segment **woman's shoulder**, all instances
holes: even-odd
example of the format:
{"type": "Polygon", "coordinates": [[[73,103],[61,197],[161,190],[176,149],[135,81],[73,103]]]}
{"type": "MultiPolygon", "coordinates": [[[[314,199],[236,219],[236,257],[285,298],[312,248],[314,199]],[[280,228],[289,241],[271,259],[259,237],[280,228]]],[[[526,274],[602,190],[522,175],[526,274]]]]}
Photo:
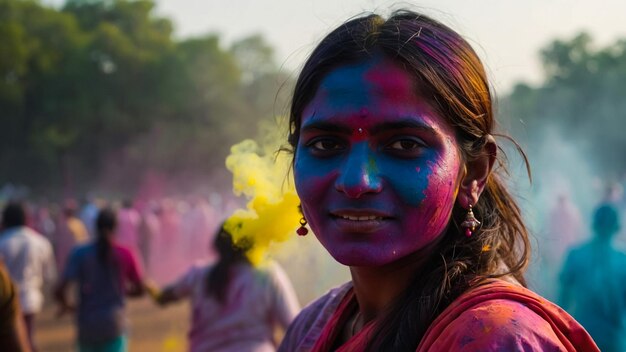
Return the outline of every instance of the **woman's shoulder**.
{"type": "Polygon", "coordinates": [[[523,346],[532,346],[532,350],[552,350],[561,351],[558,337],[548,322],[536,312],[521,303],[507,299],[493,299],[481,302],[459,314],[442,332],[439,336],[439,340],[446,341],[447,350],[465,350],[469,351],[482,350],[500,350],[513,351],[526,350],[523,346]]]}
{"type": "Polygon", "coordinates": [[[452,303],[432,324],[420,345],[420,350],[474,351],[479,350],[505,350],[509,351],[538,350],[571,351],[575,350],[588,351],[599,351],[583,327],[558,306],[535,293],[519,285],[501,280],[490,280],[485,283],[469,290],[452,303]]]}
{"type": "Polygon", "coordinates": [[[332,289],[324,295],[308,304],[298,315],[290,325],[287,331],[284,339],[280,347],[279,351],[296,351],[308,346],[312,347],[317,340],[327,322],[332,316],[343,298],[352,287],[352,283],[349,282],[332,289]]]}

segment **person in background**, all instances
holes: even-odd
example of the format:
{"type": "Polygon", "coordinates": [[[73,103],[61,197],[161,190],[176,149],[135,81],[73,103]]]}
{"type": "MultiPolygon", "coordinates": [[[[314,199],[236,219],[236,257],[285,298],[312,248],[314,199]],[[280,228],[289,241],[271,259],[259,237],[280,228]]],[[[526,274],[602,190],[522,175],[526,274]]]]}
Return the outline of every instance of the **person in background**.
{"type": "Polygon", "coordinates": [[[246,248],[233,245],[231,234],[224,230],[222,225],[217,232],[213,245],[219,256],[218,261],[210,264],[198,263],[174,283],[166,287],[161,291],[152,287],[152,295],[158,304],[163,305],[184,299],[191,299],[192,318],[189,336],[189,351],[194,352],[208,351],[217,352],[274,352],[278,343],[274,339],[276,328],[286,329],[298,312],[300,307],[288,277],[276,263],[270,263],[267,267],[259,268],[252,266],[245,254],[246,248]]]}
{"type": "Polygon", "coordinates": [[[65,262],[70,252],[75,246],[86,243],[89,239],[89,234],[84,224],[77,216],[77,203],[73,200],[66,200],[63,207],[61,218],[57,227],[56,235],[54,239],[54,245],[57,267],[61,267],[65,262]]]}
{"type": "Polygon", "coordinates": [[[141,214],[141,222],[139,228],[139,247],[144,263],[144,269],[148,276],[152,276],[155,267],[154,262],[158,262],[160,258],[159,253],[155,253],[155,249],[161,236],[161,225],[157,214],[158,210],[158,206],[156,202],[150,202],[141,214]]]}
{"type": "Polygon", "coordinates": [[[50,286],[56,278],[56,269],[52,247],[49,241],[42,235],[26,226],[26,214],[23,204],[16,202],[10,202],[4,209],[2,215],[2,231],[0,235],[0,260],[4,261],[8,271],[18,290],[20,303],[32,351],[36,350],[34,339],[34,323],[36,315],[42,310],[44,299],[44,288],[50,286]]]}
{"type": "Polygon", "coordinates": [[[176,201],[173,199],[162,199],[155,213],[157,215],[159,223],[159,235],[153,242],[152,257],[154,258],[150,266],[153,274],[152,279],[161,284],[171,282],[186,270],[187,266],[183,266],[184,258],[184,254],[179,251],[181,244],[180,228],[181,226],[181,218],[176,206],[176,201]]]}
{"type": "Polygon", "coordinates": [[[144,286],[138,262],[132,251],[117,244],[115,238],[117,223],[116,213],[112,209],[106,208],[99,212],[96,221],[97,241],[75,248],[71,253],[55,292],[55,298],[60,308],[59,315],[74,310],[74,305],[68,301],[68,288],[70,283],[76,283],[78,291],[78,302],[76,315],[78,330],[78,346],[80,352],[102,351],[113,352],[127,351],[127,325],[125,313],[125,296],[137,297],[144,293],[144,286]]]}
{"type": "Polygon", "coordinates": [[[182,252],[188,261],[186,267],[200,259],[213,256],[215,254],[207,251],[207,247],[211,248],[210,244],[213,240],[210,235],[215,233],[215,228],[220,223],[216,219],[218,215],[208,202],[201,197],[194,196],[189,198],[189,207],[186,212],[182,215],[180,230],[180,239],[182,252]]]}
{"type": "Polygon", "coordinates": [[[302,311],[289,328],[279,351],[575,351],[599,351],[584,328],[563,310],[525,287],[524,273],[530,257],[528,231],[516,201],[502,177],[507,166],[494,137],[496,121],[489,81],[478,55],[461,34],[423,14],[401,9],[386,17],[368,13],[341,24],[322,40],[306,61],[295,85],[291,107],[288,140],[293,152],[293,175],[303,214],[298,235],[307,235],[306,223],[333,258],[349,268],[352,280],[321,297],[302,311]]]}
{"type": "Polygon", "coordinates": [[[11,280],[3,262],[0,260],[0,347],[5,351],[26,352],[31,351],[24,324],[24,320],[20,310],[17,289],[11,280]]]}
{"type": "Polygon", "coordinates": [[[602,204],[594,212],[592,228],[594,235],[591,240],[572,249],[567,256],[560,275],[560,305],[569,312],[584,326],[594,339],[602,352],[626,351],[626,253],[614,247],[614,239],[620,228],[619,212],[612,204],[602,204]]]}
{"type": "Polygon", "coordinates": [[[95,239],[96,235],[96,219],[100,210],[102,206],[99,200],[93,197],[88,196],[84,201],[80,211],[79,217],[85,226],[88,232],[91,239],[95,239]]]}
{"type": "Polygon", "coordinates": [[[540,241],[540,245],[538,253],[540,257],[538,264],[537,279],[534,286],[543,296],[549,299],[557,300],[558,296],[558,276],[566,254],[573,246],[581,242],[585,237],[585,227],[580,212],[576,206],[565,192],[558,194],[556,201],[549,211],[544,235],[540,241]]]}
{"type": "Polygon", "coordinates": [[[54,206],[51,204],[41,204],[36,207],[33,222],[34,226],[33,229],[38,232],[45,236],[48,240],[52,242],[56,231],[56,224],[52,214],[50,210],[54,206]]]}
{"type": "Polygon", "coordinates": [[[141,253],[139,245],[140,243],[139,239],[140,239],[139,233],[141,222],[141,217],[138,211],[133,206],[132,201],[127,199],[122,202],[122,206],[117,213],[118,225],[116,237],[117,242],[122,246],[131,250],[138,257],[140,262],[144,264],[144,258],[141,257],[141,253]]]}

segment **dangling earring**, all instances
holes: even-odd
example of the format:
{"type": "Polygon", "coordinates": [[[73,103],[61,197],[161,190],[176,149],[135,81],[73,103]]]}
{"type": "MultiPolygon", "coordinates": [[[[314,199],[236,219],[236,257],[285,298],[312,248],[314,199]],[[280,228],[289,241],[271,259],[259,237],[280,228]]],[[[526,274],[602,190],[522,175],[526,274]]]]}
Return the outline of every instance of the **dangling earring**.
{"type": "Polygon", "coordinates": [[[306,236],[308,233],[308,229],[306,228],[307,222],[303,215],[299,221],[300,225],[300,228],[297,229],[297,234],[300,236],[306,236]]]}
{"type": "Polygon", "coordinates": [[[471,237],[471,236],[476,229],[476,227],[480,225],[481,224],[475,217],[473,213],[472,206],[473,205],[469,204],[469,208],[464,220],[461,224],[461,227],[465,229],[465,234],[467,237],[471,237]]]}

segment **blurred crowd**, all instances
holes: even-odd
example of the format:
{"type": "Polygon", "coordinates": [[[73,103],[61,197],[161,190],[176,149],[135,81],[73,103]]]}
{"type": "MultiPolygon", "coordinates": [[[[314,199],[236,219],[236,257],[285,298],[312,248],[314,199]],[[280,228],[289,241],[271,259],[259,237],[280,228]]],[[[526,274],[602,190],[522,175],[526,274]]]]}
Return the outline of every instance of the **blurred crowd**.
{"type": "Polygon", "coordinates": [[[83,351],[125,351],[127,347],[124,318],[124,297],[149,293],[159,305],[185,298],[192,300],[193,311],[190,350],[205,350],[207,341],[216,341],[215,336],[223,338],[237,331],[237,343],[247,343],[240,334],[253,331],[251,340],[261,340],[271,351],[277,346],[265,336],[273,337],[273,325],[278,321],[284,330],[300,309],[290,281],[276,262],[266,270],[254,268],[241,251],[234,253],[230,235],[221,228],[225,217],[238,207],[234,202],[222,202],[216,197],[189,196],[184,198],[170,198],[141,203],[126,200],[115,202],[93,199],[80,203],[69,199],[60,204],[9,201],[2,205],[0,250],[0,308],[0,327],[4,328],[0,338],[0,346],[14,346],[8,350],[37,350],[34,341],[34,321],[43,308],[44,298],[52,293],[59,306],[59,315],[76,310],[78,333],[78,350],[83,351]],[[219,321],[224,310],[230,312],[222,323],[194,326],[196,321],[219,321]],[[260,329],[264,324],[251,318],[255,313],[262,317],[269,315],[265,329],[260,329]],[[219,301],[207,292],[221,292],[219,301]],[[78,288],[73,295],[68,288],[72,283],[78,288]],[[243,323],[233,318],[238,314],[243,323]]]}
{"type": "Polygon", "coordinates": [[[546,215],[544,223],[537,235],[537,242],[534,247],[534,260],[530,267],[530,284],[545,297],[556,302],[581,323],[594,339],[602,351],[623,351],[626,346],[626,229],[621,222],[626,214],[626,197],[622,183],[611,183],[604,186],[604,190],[598,192],[598,199],[594,205],[580,204],[592,209],[590,214],[583,213],[571,195],[565,192],[560,192],[553,202],[546,215]]]}
{"type": "MultiPolygon", "coordinates": [[[[249,264],[236,253],[219,249],[219,234],[223,232],[222,221],[239,206],[234,201],[224,202],[218,197],[194,196],[158,199],[147,202],[134,202],[130,200],[110,201],[95,198],[79,202],[70,199],[58,204],[7,201],[2,204],[2,230],[0,237],[0,326],[4,332],[0,337],[0,346],[18,346],[23,343],[22,350],[37,350],[34,341],[34,320],[43,307],[44,290],[71,279],[81,280],[75,269],[68,269],[71,255],[79,248],[87,248],[102,236],[103,229],[98,227],[98,218],[105,209],[114,211],[114,222],[109,230],[114,233],[115,246],[129,252],[129,263],[123,264],[127,278],[152,295],[157,303],[162,304],[189,296],[195,309],[218,314],[219,300],[208,302],[203,292],[211,267],[222,258],[228,258],[230,265],[249,264]],[[152,286],[146,284],[144,278],[149,278],[152,286]]],[[[545,296],[556,301],[582,323],[600,345],[621,346],[624,342],[626,307],[626,255],[622,248],[626,241],[626,233],[621,221],[626,213],[626,197],[620,184],[611,184],[596,203],[591,214],[583,214],[570,194],[562,192],[553,200],[535,244],[535,260],[531,265],[530,284],[545,296]]],[[[300,309],[288,279],[279,268],[272,271],[270,285],[281,306],[272,308],[282,321],[283,329],[300,309]]],[[[211,333],[196,331],[196,337],[190,346],[202,344],[211,333]]],[[[248,292],[267,292],[267,287],[245,287],[248,292]]],[[[203,321],[203,317],[194,313],[191,320],[203,321]]],[[[241,275],[258,275],[246,268],[241,275]]],[[[89,283],[82,282],[81,292],[89,289],[89,283]]],[[[244,300],[232,304],[245,308],[244,300]]],[[[74,257],[72,266],[81,266],[74,257]]],[[[105,293],[99,292],[96,297],[99,301],[105,293]]],[[[249,314],[244,311],[241,316],[244,321],[249,314]]],[[[254,298],[253,305],[258,305],[258,298],[254,298]]],[[[233,247],[227,243],[222,248],[233,247]]],[[[121,350],[127,347],[118,344],[121,350]]]]}
{"type": "Polygon", "coordinates": [[[56,267],[62,268],[70,252],[74,246],[94,240],[96,236],[95,223],[99,210],[108,207],[116,209],[118,218],[117,242],[133,251],[146,273],[158,283],[169,282],[197,260],[212,257],[211,238],[220,223],[225,219],[225,215],[233,211],[237,206],[233,201],[224,204],[213,197],[194,196],[165,198],[138,204],[130,200],[112,201],[96,198],[83,200],[82,204],[72,199],[59,203],[42,203],[24,202],[27,226],[47,239],[52,245],[56,267]]]}

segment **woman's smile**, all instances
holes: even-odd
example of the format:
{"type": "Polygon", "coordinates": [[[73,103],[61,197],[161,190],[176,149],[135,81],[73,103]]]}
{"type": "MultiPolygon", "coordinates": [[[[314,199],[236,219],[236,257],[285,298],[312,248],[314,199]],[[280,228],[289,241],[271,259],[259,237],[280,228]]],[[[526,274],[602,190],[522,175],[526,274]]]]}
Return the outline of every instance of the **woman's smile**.
{"type": "Polygon", "coordinates": [[[374,210],[352,209],[342,209],[338,210],[330,211],[330,215],[334,220],[339,230],[348,233],[361,234],[372,233],[382,229],[393,219],[388,213],[374,210]]]}

